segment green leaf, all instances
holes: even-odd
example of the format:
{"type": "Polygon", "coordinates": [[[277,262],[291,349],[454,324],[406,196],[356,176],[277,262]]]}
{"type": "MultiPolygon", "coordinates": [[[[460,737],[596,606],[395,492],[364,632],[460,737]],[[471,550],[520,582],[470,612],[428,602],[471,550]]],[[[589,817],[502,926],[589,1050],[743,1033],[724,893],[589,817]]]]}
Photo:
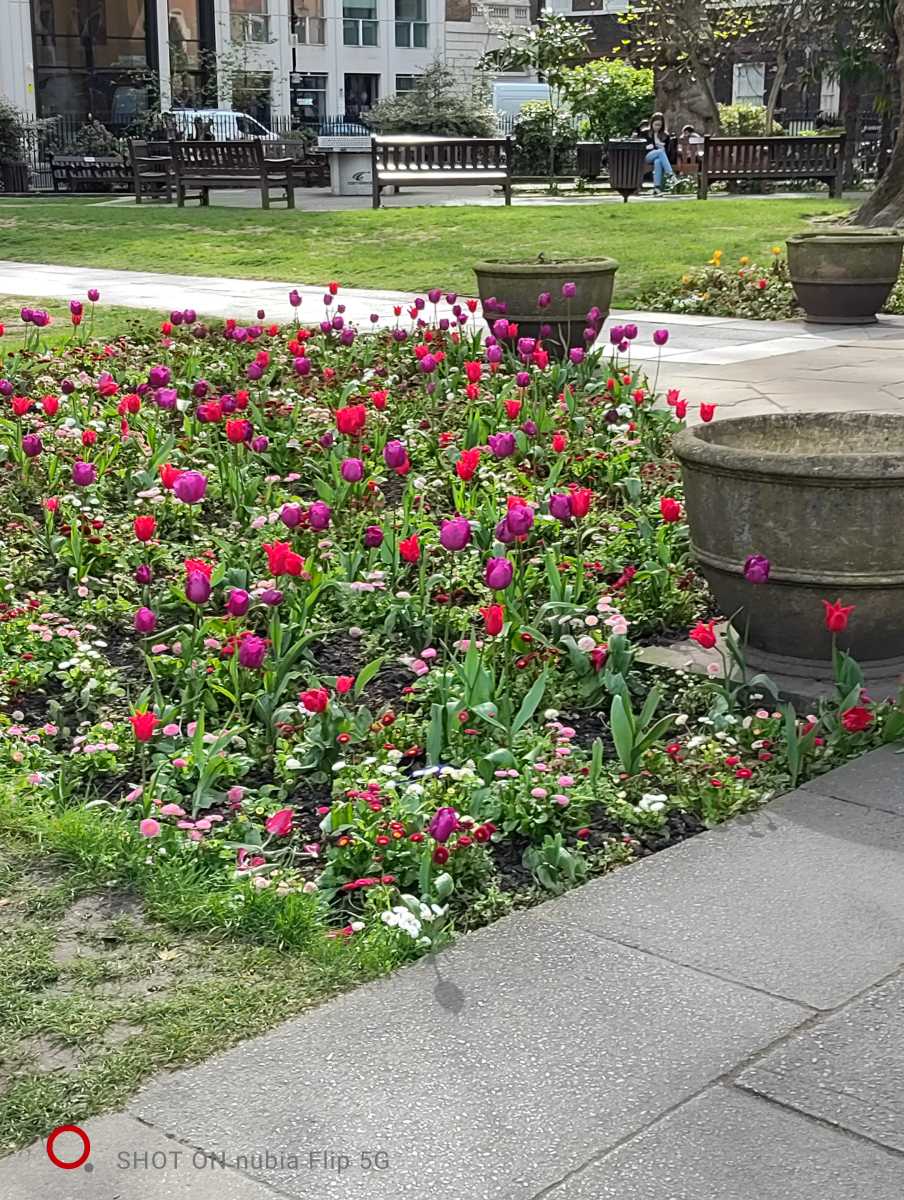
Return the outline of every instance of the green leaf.
{"type": "Polygon", "coordinates": [[[431,716],[426,739],[426,748],[428,761],[432,766],[440,762],[444,744],[445,725],[444,716],[444,706],[434,703],[431,707],[431,716]]]}
{"type": "Polygon", "coordinates": [[[441,902],[448,898],[454,890],[455,886],[452,876],[445,871],[435,879],[433,887],[435,893],[439,901],[441,902]]]}
{"type": "Polygon", "coordinates": [[[384,656],[380,656],[365,665],[359,672],[356,679],[354,687],[354,695],[357,699],[364,689],[377,673],[381,667],[384,661],[384,656]]]}
{"type": "Polygon", "coordinates": [[[634,764],[634,731],[633,724],[626,711],[625,704],[622,695],[618,694],[613,697],[610,713],[610,726],[617,754],[623,770],[632,775],[634,764]]]}
{"type": "Polygon", "coordinates": [[[512,725],[512,733],[517,734],[533,716],[543,697],[547,684],[547,674],[545,670],[534,683],[524,699],[512,725]]]}

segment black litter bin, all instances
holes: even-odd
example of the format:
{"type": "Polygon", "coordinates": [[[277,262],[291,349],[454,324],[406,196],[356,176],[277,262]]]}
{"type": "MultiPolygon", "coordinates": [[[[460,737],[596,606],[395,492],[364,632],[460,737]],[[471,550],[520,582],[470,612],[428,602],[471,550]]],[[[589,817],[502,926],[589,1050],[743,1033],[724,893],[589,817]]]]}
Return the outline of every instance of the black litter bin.
{"type": "Polygon", "coordinates": [[[597,179],[600,173],[602,165],[603,146],[602,142],[584,141],[577,141],[577,174],[579,178],[590,181],[597,179]]]}
{"type": "Polygon", "coordinates": [[[626,202],[631,194],[641,191],[646,165],[646,143],[639,139],[613,139],[608,142],[607,148],[610,185],[612,189],[620,192],[626,202]]]}

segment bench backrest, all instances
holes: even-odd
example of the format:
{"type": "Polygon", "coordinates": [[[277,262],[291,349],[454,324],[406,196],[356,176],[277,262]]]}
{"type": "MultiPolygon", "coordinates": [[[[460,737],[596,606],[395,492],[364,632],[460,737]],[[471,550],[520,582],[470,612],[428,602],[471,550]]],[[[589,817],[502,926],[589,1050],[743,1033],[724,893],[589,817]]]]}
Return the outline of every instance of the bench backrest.
{"type": "Polygon", "coordinates": [[[176,170],[220,172],[235,170],[260,171],[264,160],[261,141],[179,141],[173,140],[169,144],[176,170]]]}
{"type": "Polygon", "coordinates": [[[133,160],[139,158],[161,157],[166,158],[171,157],[170,142],[166,140],[148,140],[130,139],[129,144],[130,154],[133,160]]]}
{"type": "Polygon", "coordinates": [[[374,173],[378,176],[384,173],[437,170],[470,172],[488,170],[512,172],[511,138],[453,138],[449,137],[425,138],[412,136],[376,136],[371,138],[374,173]]]}
{"type": "Polygon", "coordinates": [[[774,178],[812,178],[835,176],[843,160],[844,139],[843,135],[752,137],[706,137],[704,143],[705,170],[710,179],[774,178]]]}

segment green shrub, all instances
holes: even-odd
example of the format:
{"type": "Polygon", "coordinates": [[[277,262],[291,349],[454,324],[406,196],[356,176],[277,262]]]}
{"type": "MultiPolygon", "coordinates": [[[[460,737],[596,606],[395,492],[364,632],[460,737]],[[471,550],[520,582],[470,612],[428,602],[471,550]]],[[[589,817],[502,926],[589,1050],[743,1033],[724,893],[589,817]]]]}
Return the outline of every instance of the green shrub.
{"type": "Polygon", "coordinates": [[[367,124],[381,134],[417,134],[439,136],[455,136],[492,137],[498,133],[495,113],[487,102],[483,87],[463,84],[450,69],[440,63],[434,63],[418,76],[413,90],[382,99],[364,118],[367,124]]]}
{"type": "Polygon", "coordinates": [[[554,146],[554,174],[572,174],[575,168],[578,133],[572,116],[560,110],[554,110],[547,101],[534,101],[524,105],[518,117],[515,127],[515,173],[521,175],[547,175],[550,171],[550,147],[554,146]]]}
{"type": "MultiPolygon", "coordinates": [[[[754,136],[766,134],[766,109],[764,105],[741,104],[724,105],[719,104],[720,132],[726,136],[754,136]]],[[[784,130],[777,122],[773,121],[772,132],[780,135],[784,130]]]]}
{"type": "Polygon", "coordinates": [[[20,160],[22,153],[22,141],[25,131],[23,120],[19,111],[8,101],[0,97],[0,162],[7,160],[20,160]]]}
{"type": "Polygon", "coordinates": [[[587,119],[587,134],[591,139],[605,141],[612,137],[625,136],[631,133],[643,119],[649,117],[655,105],[653,74],[652,69],[634,67],[619,59],[598,59],[568,71],[562,90],[574,113],[587,119]]]}

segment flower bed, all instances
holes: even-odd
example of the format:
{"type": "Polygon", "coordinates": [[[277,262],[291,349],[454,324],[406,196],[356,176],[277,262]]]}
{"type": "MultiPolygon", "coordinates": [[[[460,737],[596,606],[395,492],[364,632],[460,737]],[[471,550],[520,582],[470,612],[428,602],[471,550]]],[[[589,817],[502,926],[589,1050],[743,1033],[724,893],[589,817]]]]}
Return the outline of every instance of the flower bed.
{"type": "MultiPolygon", "coordinates": [[[[97,864],[159,902],[190,883],[192,922],[274,943],[311,946],[329,938],[383,970],[451,936],[690,835],[903,730],[902,712],[862,696],[856,664],[837,655],[838,697],[801,718],[771,695],[768,681],[746,682],[742,646],[730,639],[725,669],[704,677],[660,672],[637,661],[639,647],[686,631],[705,648],[716,644],[710,598],[689,557],[679,478],[669,445],[689,406],[677,393],[661,405],[630,356],[636,328],[614,328],[608,348],[556,358],[499,317],[484,340],[471,302],[433,292],[398,314],[393,328],[359,332],[345,320],[339,285],[329,284],[322,312],[301,325],[294,292],[288,323],[204,325],[192,312],[174,312],[154,337],[92,342],[76,303],[73,338],[48,350],[43,317],[27,316],[27,342],[0,360],[7,593],[0,614],[0,757],[7,783],[6,820],[17,819],[81,861],[97,864]]],[[[751,546],[750,582],[765,583],[770,568],[751,546]]],[[[850,612],[833,606],[825,619],[845,623],[850,612]]]]}

